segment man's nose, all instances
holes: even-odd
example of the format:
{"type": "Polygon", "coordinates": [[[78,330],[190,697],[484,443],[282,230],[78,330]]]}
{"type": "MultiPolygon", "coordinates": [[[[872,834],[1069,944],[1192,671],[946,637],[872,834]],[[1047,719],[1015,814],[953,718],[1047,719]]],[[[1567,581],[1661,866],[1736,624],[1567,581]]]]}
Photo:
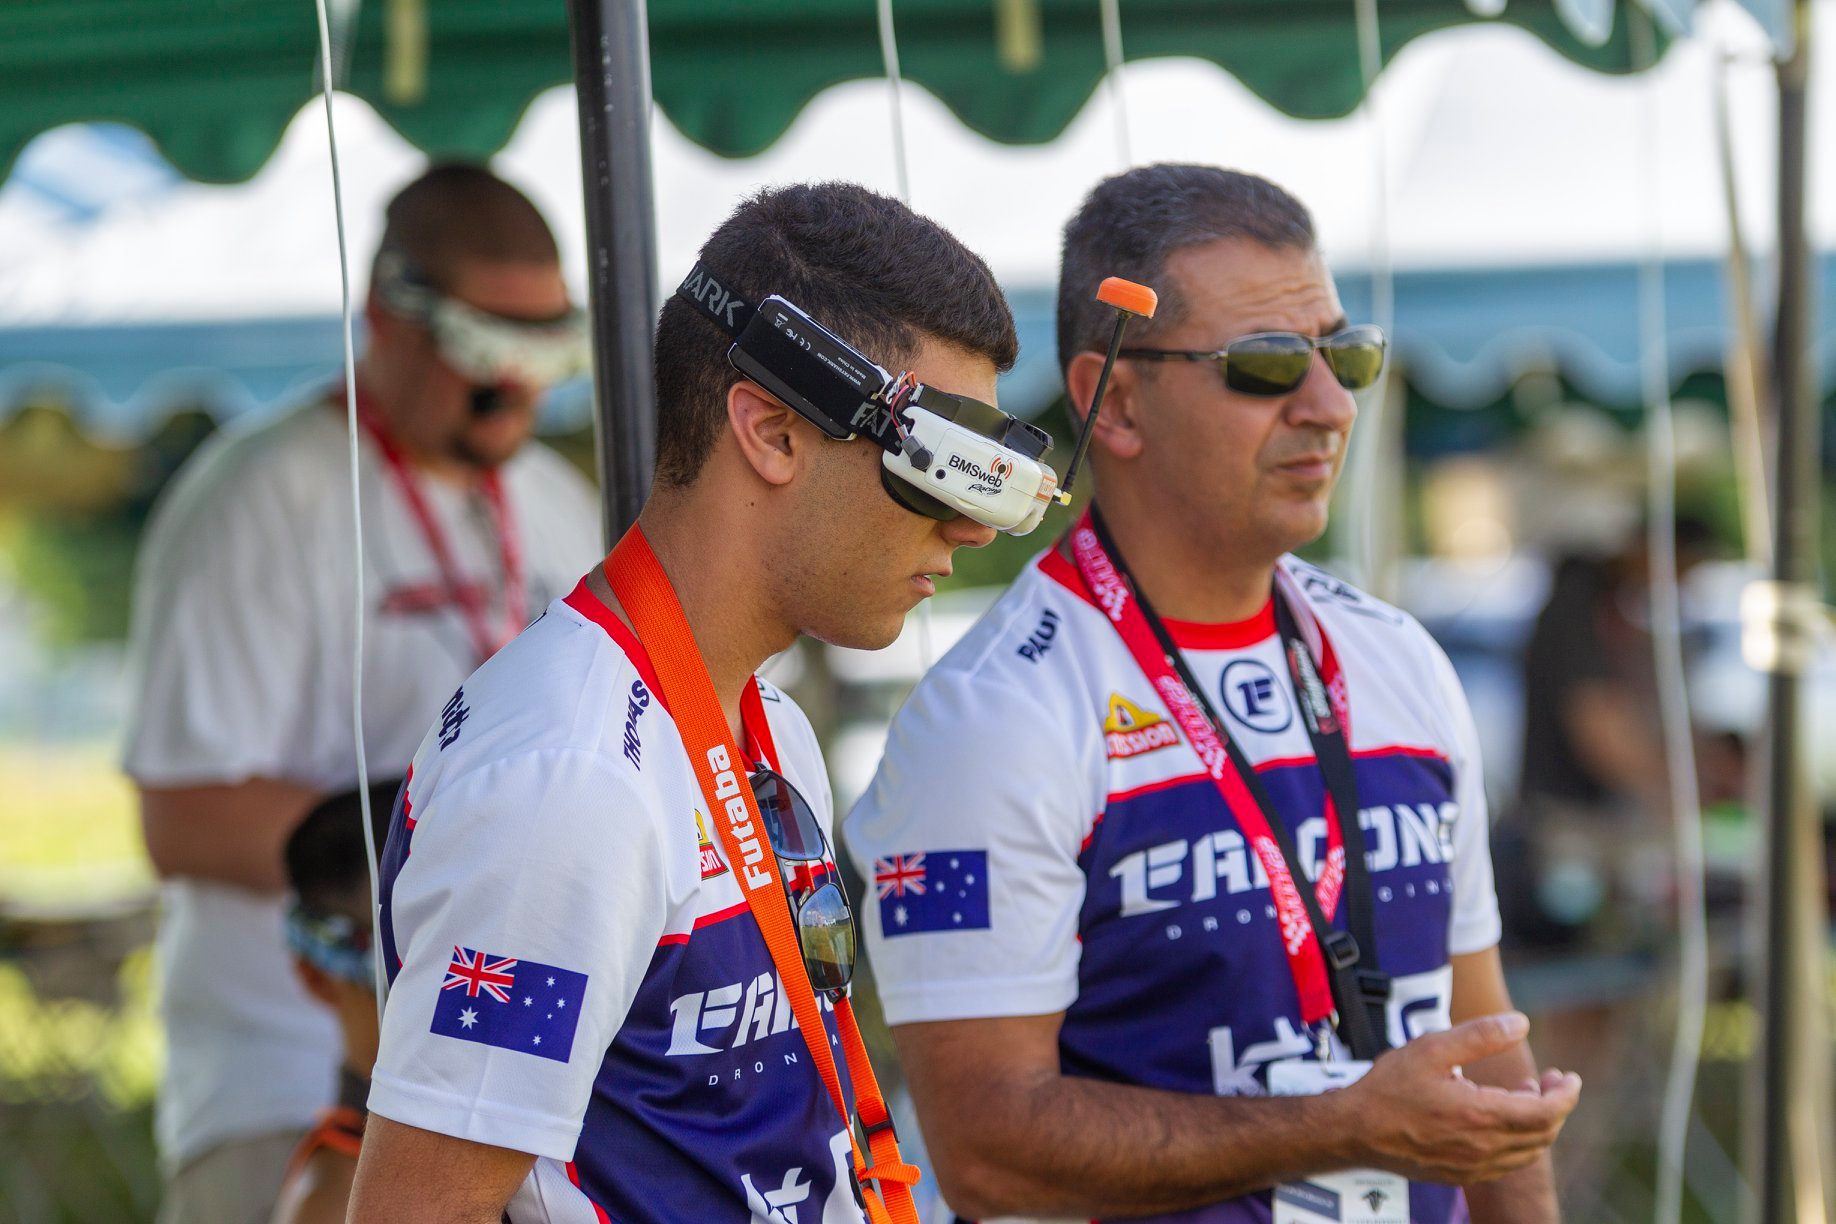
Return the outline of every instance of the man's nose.
{"type": "Polygon", "coordinates": [[[953,519],[940,524],[942,536],[952,548],[960,547],[981,548],[990,543],[997,533],[995,529],[977,522],[965,515],[959,515],[953,519]]]}
{"type": "Polygon", "coordinates": [[[1348,430],[1359,411],[1352,393],[1339,383],[1326,361],[1324,354],[1316,350],[1306,376],[1289,398],[1284,412],[1291,424],[1338,431],[1348,430]]]}

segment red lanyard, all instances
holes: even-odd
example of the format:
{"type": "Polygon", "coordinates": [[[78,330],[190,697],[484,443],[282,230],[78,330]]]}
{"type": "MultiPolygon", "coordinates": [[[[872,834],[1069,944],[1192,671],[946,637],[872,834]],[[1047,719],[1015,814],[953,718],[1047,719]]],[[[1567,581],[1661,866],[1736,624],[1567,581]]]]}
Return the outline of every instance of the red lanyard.
{"type": "Polygon", "coordinates": [[[490,509],[499,550],[505,597],[504,628],[494,635],[488,621],[488,602],[481,584],[467,583],[461,579],[443,527],[432,511],[409,462],[382,425],[360,387],[358,394],[358,418],[377,445],[393,484],[407,504],[438,567],[447,596],[462,610],[480,664],[515,637],[527,624],[527,598],[522,554],[498,470],[488,468],[479,476],[479,486],[490,509]]]}
{"type": "MultiPolygon", "coordinates": [[[[681,735],[728,863],[764,939],[812,1060],[850,1137],[857,1186],[871,1224],[918,1224],[910,1189],[919,1172],[902,1160],[890,1116],[867,1055],[849,999],[845,995],[833,1006],[856,1100],[855,1114],[850,1114],[802,953],[777,864],[741,756],[675,592],[640,528],[633,526],[608,557],[604,573],[650,659],[662,701],[681,735]],[[852,1118],[859,1117],[866,1141],[865,1157],[852,1118]]],[[[754,746],[776,758],[756,681],[749,681],[741,703],[743,725],[754,746]]]]}
{"type": "MultiPolygon", "coordinates": [[[[1260,803],[1231,759],[1226,742],[1158,641],[1130,585],[1104,549],[1088,511],[1072,533],[1073,562],[1097,606],[1108,616],[1129,652],[1167,706],[1217,788],[1265,872],[1276,909],[1283,946],[1298,993],[1304,1022],[1311,1026],[1334,1016],[1334,998],[1322,950],[1323,931],[1316,933],[1291,870],[1260,803]]],[[[1329,794],[1324,805],[1329,850],[1314,891],[1320,910],[1329,920],[1336,910],[1344,885],[1346,856],[1339,816],[1329,794]]],[[[1348,734],[1343,676],[1329,644],[1315,622],[1321,648],[1319,675],[1329,694],[1342,732],[1348,734]]]]}

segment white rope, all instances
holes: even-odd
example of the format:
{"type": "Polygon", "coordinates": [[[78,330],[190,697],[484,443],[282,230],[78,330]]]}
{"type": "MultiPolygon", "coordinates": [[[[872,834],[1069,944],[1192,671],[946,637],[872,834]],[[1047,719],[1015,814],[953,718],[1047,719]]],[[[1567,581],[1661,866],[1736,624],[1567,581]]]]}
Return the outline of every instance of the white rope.
{"type": "Polygon", "coordinates": [[[1663,750],[1668,777],[1669,805],[1676,838],[1679,940],[1678,1019],[1660,1120],[1656,1224],[1679,1224],[1684,1192],[1684,1167],[1706,1008],[1707,944],[1701,816],[1684,672],[1675,532],[1676,457],[1674,414],[1669,385],[1659,169],[1659,84],[1651,67],[1655,60],[1655,38],[1650,15],[1633,5],[1627,9],[1635,62],[1646,74],[1638,157],[1648,245],[1639,274],[1639,304],[1644,398],[1647,412],[1648,546],[1650,628],[1663,750]]]}
{"type": "Polygon", "coordinates": [[[364,622],[366,606],[361,492],[359,482],[359,434],[355,374],[353,313],[339,154],[336,140],[331,72],[331,45],[326,0],[316,0],[324,99],[341,280],[341,314],[355,568],[353,602],[354,644],[352,663],[352,725],[358,777],[358,791],[370,886],[374,983],[379,1024],[388,985],[383,965],[377,856],[369,792],[369,775],[363,735],[364,622]]]}
{"type": "MultiPolygon", "coordinates": [[[[900,67],[892,0],[876,0],[880,43],[884,69],[889,88],[891,129],[895,164],[895,176],[899,199],[909,207],[911,203],[909,166],[903,119],[903,79],[900,67]]],[[[927,598],[918,604],[917,641],[921,674],[930,670],[935,658],[933,648],[932,599],[927,598]]]]}
{"type": "Polygon", "coordinates": [[[890,118],[898,196],[903,203],[910,205],[910,180],[903,114],[903,85],[891,0],[876,0],[879,38],[885,73],[889,85],[890,118]]]}
{"type": "MultiPolygon", "coordinates": [[[[1363,93],[1361,107],[1371,137],[1373,190],[1369,258],[1373,321],[1394,344],[1394,273],[1391,247],[1388,164],[1384,125],[1374,89],[1381,70],[1380,30],[1375,0],[1353,0],[1363,93]]],[[[1389,567],[1380,563],[1379,551],[1388,519],[1379,513],[1378,484],[1387,466],[1382,461],[1387,438],[1388,369],[1360,403],[1360,439],[1351,458],[1345,512],[1351,526],[1350,550],[1359,581],[1383,598],[1391,598],[1389,567]]]]}
{"type": "Polygon", "coordinates": [[[1755,567],[1770,571],[1772,560],[1772,533],[1767,455],[1769,450],[1761,420],[1762,386],[1759,331],[1735,165],[1728,75],[1735,58],[1722,45],[1716,58],[1714,81],[1715,144],[1728,224],[1728,298],[1731,312],[1730,341],[1725,347],[1724,373],[1736,483],[1742,519],[1744,554],[1755,567]]]}
{"type": "Polygon", "coordinates": [[[1130,121],[1121,76],[1124,59],[1124,52],[1118,0],[1099,0],[1106,66],[1105,86],[1110,97],[1116,132],[1117,150],[1121,169],[1126,170],[1134,164],[1130,136],[1130,121]]]}

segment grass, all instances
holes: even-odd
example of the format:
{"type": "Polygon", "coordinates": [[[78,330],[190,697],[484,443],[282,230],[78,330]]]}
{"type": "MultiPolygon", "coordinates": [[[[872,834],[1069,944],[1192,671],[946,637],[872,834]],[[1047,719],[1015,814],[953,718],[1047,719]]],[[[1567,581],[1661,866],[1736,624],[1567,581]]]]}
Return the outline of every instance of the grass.
{"type": "Polygon", "coordinates": [[[149,896],[155,878],[142,845],[130,784],[118,769],[111,744],[42,745],[16,741],[0,744],[0,902],[18,909],[70,912],[91,908],[104,911],[149,896]]]}

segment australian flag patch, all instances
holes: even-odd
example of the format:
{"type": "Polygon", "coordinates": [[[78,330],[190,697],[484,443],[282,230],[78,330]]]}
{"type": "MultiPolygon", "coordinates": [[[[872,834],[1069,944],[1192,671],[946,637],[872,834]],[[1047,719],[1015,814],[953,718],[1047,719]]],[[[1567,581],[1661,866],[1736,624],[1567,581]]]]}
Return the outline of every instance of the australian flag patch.
{"type": "Polygon", "coordinates": [[[432,1033],[568,1062],[588,975],[536,962],[498,956],[456,945],[435,1005],[432,1033]]]}
{"type": "Polygon", "coordinates": [[[887,937],[924,932],[988,929],[990,925],[987,850],[938,850],[878,859],[874,862],[874,882],[879,903],[882,932],[887,937]]]}

